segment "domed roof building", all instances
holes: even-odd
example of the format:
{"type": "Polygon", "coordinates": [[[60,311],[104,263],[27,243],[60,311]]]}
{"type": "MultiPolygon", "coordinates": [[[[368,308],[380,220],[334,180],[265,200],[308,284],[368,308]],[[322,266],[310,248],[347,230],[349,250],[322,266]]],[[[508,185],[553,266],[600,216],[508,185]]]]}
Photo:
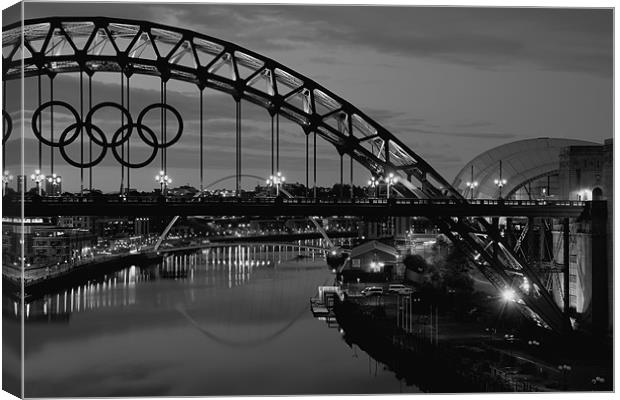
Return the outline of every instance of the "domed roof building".
{"type": "Polygon", "coordinates": [[[501,197],[506,198],[524,199],[546,197],[552,197],[559,191],[558,178],[561,151],[569,146],[583,146],[600,145],[597,143],[581,140],[558,138],[536,138],[513,142],[496,147],[482,153],[466,164],[456,176],[452,185],[461,192],[466,198],[497,199],[500,195],[500,189],[494,181],[500,178],[500,160],[501,162],[501,178],[506,182],[501,189],[501,197]],[[470,182],[477,183],[472,192],[470,182]]]}

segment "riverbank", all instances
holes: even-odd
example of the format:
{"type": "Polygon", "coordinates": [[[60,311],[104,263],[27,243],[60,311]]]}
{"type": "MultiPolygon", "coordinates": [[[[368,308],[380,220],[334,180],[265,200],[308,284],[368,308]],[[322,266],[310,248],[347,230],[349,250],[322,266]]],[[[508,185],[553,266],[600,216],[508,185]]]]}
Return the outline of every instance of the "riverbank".
{"type": "Polygon", "coordinates": [[[344,331],[345,339],[356,344],[365,351],[411,383],[418,385],[422,390],[430,392],[528,392],[578,390],[611,390],[611,369],[598,366],[578,365],[581,361],[574,359],[572,372],[568,374],[557,369],[557,365],[522,351],[519,347],[500,338],[489,337],[479,325],[454,321],[448,316],[435,316],[431,325],[429,315],[414,315],[402,329],[395,314],[398,307],[397,296],[385,296],[379,300],[360,297],[349,297],[346,301],[337,303],[334,309],[338,323],[344,331]],[[609,382],[593,384],[589,380],[599,375],[608,377],[609,382]]]}
{"type": "MultiPolygon", "coordinates": [[[[147,265],[159,261],[163,257],[150,251],[149,253],[135,254],[125,253],[107,256],[84,263],[78,266],[72,266],[44,267],[25,270],[24,283],[25,297],[29,300],[39,297],[48,292],[65,288],[81,282],[100,277],[132,264],[140,266],[147,265]]],[[[4,265],[3,270],[3,290],[13,297],[19,297],[21,289],[21,277],[17,269],[4,265]]]]}
{"type": "MultiPolygon", "coordinates": [[[[92,259],[87,259],[78,263],[28,268],[24,272],[24,285],[27,296],[37,296],[51,289],[63,288],[81,281],[98,277],[121,268],[125,264],[145,265],[162,259],[162,254],[177,252],[188,252],[195,251],[198,246],[178,249],[174,248],[161,248],[157,254],[150,251],[138,254],[124,253],[108,255],[99,255],[92,259]]],[[[218,237],[210,238],[209,242],[215,244],[248,242],[253,243],[260,243],[278,241],[284,241],[289,242],[299,240],[309,240],[322,238],[321,234],[317,232],[290,234],[275,234],[245,237],[218,237]]],[[[19,296],[22,278],[21,269],[10,265],[3,265],[3,286],[9,293],[19,296]]],[[[346,232],[335,232],[329,231],[329,237],[338,239],[355,237],[356,233],[346,232]]]]}

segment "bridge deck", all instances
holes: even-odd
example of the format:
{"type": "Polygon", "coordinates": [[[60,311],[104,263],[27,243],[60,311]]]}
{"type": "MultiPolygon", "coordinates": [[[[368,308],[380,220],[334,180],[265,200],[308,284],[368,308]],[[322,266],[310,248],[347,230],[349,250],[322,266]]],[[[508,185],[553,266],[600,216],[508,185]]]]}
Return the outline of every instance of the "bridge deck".
{"type": "MultiPolygon", "coordinates": [[[[447,199],[407,199],[403,198],[383,199],[326,200],[322,199],[296,198],[289,199],[283,198],[238,199],[234,198],[209,199],[203,198],[137,197],[106,196],[98,198],[82,197],[56,197],[24,198],[25,216],[31,217],[38,216],[76,215],[151,216],[155,215],[168,216],[224,216],[332,216],[336,215],[351,216],[475,216],[578,217],[590,208],[591,202],[575,201],[516,200],[473,200],[467,201],[447,199]]],[[[3,213],[8,216],[21,216],[22,201],[18,198],[3,198],[3,213]]]]}

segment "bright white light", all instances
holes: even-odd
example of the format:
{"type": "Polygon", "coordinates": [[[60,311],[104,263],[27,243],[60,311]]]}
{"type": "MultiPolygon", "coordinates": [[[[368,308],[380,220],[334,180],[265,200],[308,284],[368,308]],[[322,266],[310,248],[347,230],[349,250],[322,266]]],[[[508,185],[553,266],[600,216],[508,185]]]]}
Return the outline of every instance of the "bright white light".
{"type": "Polygon", "coordinates": [[[524,292],[529,293],[530,289],[530,285],[528,279],[525,277],[524,276],[522,285],[520,287],[524,292]]]}
{"type": "Polygon", "coordinates": [[[506,301],[515,301],[516,299],[516,294],[514,290],[512,289],[505,289],[502,293],[502,298],[506,301]]]}
{"type": "Polygon", "coordinates": [[[473,188],[477,187],[478,186],[478,182],[477,181],[469,182],[469,180],[466,184],[470,189],[473,188]]]}

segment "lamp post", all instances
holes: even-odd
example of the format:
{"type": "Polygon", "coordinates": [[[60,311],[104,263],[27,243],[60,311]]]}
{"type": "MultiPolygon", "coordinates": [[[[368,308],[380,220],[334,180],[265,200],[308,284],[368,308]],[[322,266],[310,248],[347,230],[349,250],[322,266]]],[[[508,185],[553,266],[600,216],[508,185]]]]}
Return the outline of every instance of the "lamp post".
{"type": "Polygon", "coordinates": [[[12,183],[13,177],[14,176],[10,174],[9,171],[4,171],[3,178],[3,182],[4,186],[3,187],[4,191],[3,194],[7,194],[6,193],[8,190],[8,186],[11,181],[12,183]]]}
{"type": "Polygon", "coordinates": [[[505,333],[504,338],[510,345],[510,355],[512,358],[513,354],[513,349],[514,343],[516,339],[514,334],[506,334],[505,333]]]}
{"type": "Polygon", "coordinates": [[[276,197],[279,196],[280,189],[280,185],[281,185],[285,182],[285,178],[282,174],[281,172],[277,172],[276,175],[272,175],[266,180],[266,184],[270,187],[275,186],[276,188],[276,197]]]}
{"type": "Polygon", "coordinates": [[[569,365],[565,364],[562,364],[558,366],[558,371],[559,369],[562,373],[563,379],[563,387],[565,391],[567,388],[567,375],[572,369],[573,368],[569,365]]]}
{"type": "MultiPolygon", "coordinates": [[[[56,186],[60,185],[61,181],[61,177],[54,173],[53,175],[47,178],[47,179],[50,184],[51,182],[52,188],[51,192],[52,191],[51,195],[56,195],[56,186]]],[[[60,194],[61,193],[57,194],[60,195],[60,194]]]]}
{"type": "Polygon", "coordinates": [[[168,185],[171,184],[172,180],[164,171],[160,171],[158,175],[155,176],[155,181],[159,183],[160,184],[160,188],[161,194],[165,196],[165,191],[168,185]]]}
{"type": "Polygon", "coordinates": [[[498,187],[499,191],[499,199],[502,199],[502,187],[506,185],[507,184],[507,180],[502,178],[502,162],[500,159],[499,164],[499,179],[495,179],[494,182],[497,187],[498,187]]]}
{"type": "Polygon", "coordinates": [[[372,188],[373,188],[373,192],[375,197],[377,197],[377,186],[379,185],[380,181],[379,179],[373,176],[372,176],[370,180],[368,182],[368,186],[372,188]]]}
{"type": "Polygon", "coordinates": [[[489,327],[485,328],[485,333],[486,331],[489,335],[489,342],[491,342],[493,338],[493,336],[496,332],[496,328],[492,327],[489,327]]]}
{"type": "Polygon", "coordinates": [[[536,346],[536,347],[540,346],[540,342],[539,342],[536,340],[529,340],[528,343],[528,345],[532,346],[536,346]]]}
{"type": "Polygon", "coordinates": [[[469,190],[472,201],[474,198],[474,189],[478,186],[478,182],[474,180],[474,176],[473,165],[471,165],[471,180],[466,183],[467,186],[469,190]]]}
{"type": "Polygon", "coordinates": [[[469,190],[471,199],[473,200],[474,198],[474,189],[478,186],[478,182],[476,181],[469,181],[466,183],[469,190]]]}
{"type": "Polygon", "coordinates": [[[605,383],[605,379],[599,376],[597,376],[591,380],[592,384],[595,385],[599,385],[605,383]]]}
{"type": "Polygon", "coordinates": [[[46,179],[45,175],[43,175],[39,169],[36,169],[34,173],[30,177],[33,182],[35,182],[37,189],[37,194],[41,196],[41,182],[45,180],[46,179]]]}
{"type": "Polygon", "coordinates": [[[390,196],[390,192],[391,186],[397,183],[399,178],[392,173],[389,173],[385,181],[387,185],[387,197],[389,200],[390,196]]]}

